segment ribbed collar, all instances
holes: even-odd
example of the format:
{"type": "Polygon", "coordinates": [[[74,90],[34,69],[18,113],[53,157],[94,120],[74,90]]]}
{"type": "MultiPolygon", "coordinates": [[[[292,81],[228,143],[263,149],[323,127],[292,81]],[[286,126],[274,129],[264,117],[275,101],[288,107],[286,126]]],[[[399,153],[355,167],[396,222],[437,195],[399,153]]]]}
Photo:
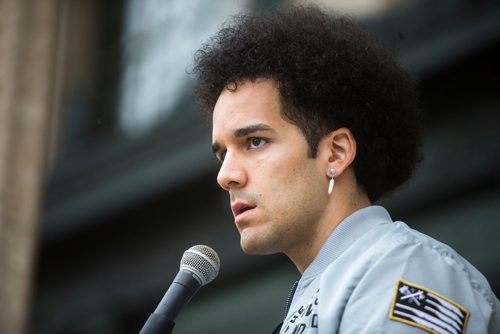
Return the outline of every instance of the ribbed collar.
{"type": "Polygon", "coordinates": [[[376,225],[393,222],[387,210],[380,206],[370,206],[356,211],[342,221],[334,230],[322,246],[318,254],[313,261],[304,272],[300,281],[306,281],[322,272],[328,265],[334,261],[351,245],[365,233],[376,225]]]}

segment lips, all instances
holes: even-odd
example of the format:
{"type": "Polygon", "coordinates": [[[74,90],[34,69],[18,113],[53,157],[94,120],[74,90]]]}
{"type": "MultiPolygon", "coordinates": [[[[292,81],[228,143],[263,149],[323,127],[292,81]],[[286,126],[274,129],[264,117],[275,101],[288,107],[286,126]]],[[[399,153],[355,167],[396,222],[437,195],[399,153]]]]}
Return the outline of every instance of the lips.
{"type": "Polygon", "coordinates": [[[241,202],[236,202],[231,206],[233,214],[235,218],[247,211],[253,209],[257,206],[241,202]]]}

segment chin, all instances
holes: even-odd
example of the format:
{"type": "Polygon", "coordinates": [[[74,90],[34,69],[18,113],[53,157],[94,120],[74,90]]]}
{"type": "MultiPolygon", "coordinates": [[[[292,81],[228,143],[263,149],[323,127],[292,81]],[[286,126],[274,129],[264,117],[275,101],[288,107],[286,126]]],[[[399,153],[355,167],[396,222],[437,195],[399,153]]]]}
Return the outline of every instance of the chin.
{"type": "Polygon", "coordinates": [[[240,231],[240,244],[241,248],[246,254],[253,255],[266,255],[279,253],[280,251],[277,247],[279,239],[276,233],[268,228],[265,228],[265,226],[255,226],[251,227],[248,227],[240,231]]]}
{"type": "Polygon", "coordinates": [[[240,243],[241,249],[242,249],[244,253],[251,255],[267,255],[274,254],[278,253],[278,251],[274,249],[268,244],[259,240],[244,240],[242,239],[240,243]]]}

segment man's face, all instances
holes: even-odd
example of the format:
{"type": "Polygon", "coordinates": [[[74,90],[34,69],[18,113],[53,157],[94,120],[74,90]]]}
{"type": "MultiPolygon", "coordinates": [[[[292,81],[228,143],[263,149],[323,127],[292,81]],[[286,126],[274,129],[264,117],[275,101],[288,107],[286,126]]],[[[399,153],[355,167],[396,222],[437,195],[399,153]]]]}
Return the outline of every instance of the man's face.
{"type": "Polygon", "coordinates": [[[213,116],[213,149],[217,157],[222,163],[217,179],[221,187],[230,193],[231,206],[235,219],[235,223],[241,235],[241,247],[245,252],[253,254],[267,254],[281,252],[288,254],[310,245],[319,232],[319,224],[328,200],[327,191],[328,181],[325,164],[320,164],[319,159],[308,158],[308,143],[299,128],[282,118],[280,111],[280,97],[275,81],[261,79],[254,82],[248,81],[238,85],[237,91],[223,90],[215,106],[213,116]]]}

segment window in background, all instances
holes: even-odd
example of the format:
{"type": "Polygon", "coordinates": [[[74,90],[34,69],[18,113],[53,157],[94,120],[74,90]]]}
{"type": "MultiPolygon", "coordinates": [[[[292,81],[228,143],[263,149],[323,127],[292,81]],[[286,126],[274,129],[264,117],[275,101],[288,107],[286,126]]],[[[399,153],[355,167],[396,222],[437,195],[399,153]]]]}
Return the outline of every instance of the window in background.
{"type": "Polygon", "coordinates": [[[170,1],[150,0],[127,0],[124,7],[123,52],[123,69],[120,87],[119,110],[119,127],[126,135],[134,137],[146,133],[157,124],[161,123],[169,118],[190,84],[190,78],[186,73],[192,65],[194,53],[205,40],[216,31],[219,24],[227,17],[242,10],[247,1],[194,1],[174,0],[170,1]]]}

